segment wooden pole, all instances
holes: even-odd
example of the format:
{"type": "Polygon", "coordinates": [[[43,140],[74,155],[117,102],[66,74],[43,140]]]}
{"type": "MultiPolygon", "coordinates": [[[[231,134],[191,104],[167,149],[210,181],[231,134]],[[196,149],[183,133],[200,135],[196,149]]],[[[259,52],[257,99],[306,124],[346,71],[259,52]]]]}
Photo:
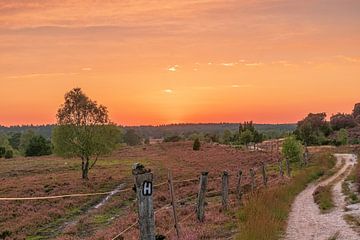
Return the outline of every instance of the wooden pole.
{"type": "Polygon", "coordinates": [[[256,174],[254,169],[252,168],[250,169],[251,183],[251,189],[253,194],[256,188],[255,174],[256,174]]]}
{"type": "Polygon", "coordinates": [[[266,166],[264,162],[261,162],[262,166],[262,173],[263,183],[266,188],[267,186],[268,179],[266,171],[266,166]]]}
{"type": "Polygon", "coordinates": [[[284,175],[283,167],[283,163],[281,159],[278,159],[279,167],[280,176],[283,177],[284,175]]]}
{"type": "Polygon", "coordinates": [[[203,222],[205,217],[205,199],[207,187],[208,172],[202,172],[200,178],[200,184],[198,196],[197,205],[197,219],[201,222],[203,222]]]}
{"type": "Polygon", "coordinates": [[[153,175],[150,169],[145,169],[143,165],[139,164],[135,164],[133,168],[133,172],[136,189],[137,200],[138,204],[138,214],[140,234],[140,240],[155,240],[155,221],[153,205],[153,175]]]}
{"type": "Polygon", "coordinates": [[[243,173],[240,169],[238,173],[238,178],[236,190],[236,196],[239,203],[240,204],[241,204],[242,196],[241,181],[243,173]]]}
{"type": "Polygon", "coordinates": [[[176,201],[174,192],[173,179],[172,173],[170,170],[168,173],[168,179],[169,189],[171,197],[171,203],[173,211],[174,225],[175,231],[176,229],[177,239],[180,239],[179,227],[178,223],[178,219],[176,209],[176,201]]]}
{"type": "Polygon", "coordinates": [[[291,177],[291,168],[289,158],[286,158],[286,162],[287,176],[290,177],[291,177]]]}
{"type": "Polygon", "coordinates": [[[224,210],[227,210],[228,208],[229,188],[229,175],[227,171],[224,171],[222,177],[222,206],[224,210]]]}

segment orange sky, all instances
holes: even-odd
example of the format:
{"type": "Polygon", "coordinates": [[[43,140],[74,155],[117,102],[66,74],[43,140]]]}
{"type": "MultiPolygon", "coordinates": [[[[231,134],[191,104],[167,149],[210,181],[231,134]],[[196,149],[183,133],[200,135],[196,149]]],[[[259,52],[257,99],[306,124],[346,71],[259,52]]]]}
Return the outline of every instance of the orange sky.
{"type": "Polygon", "coordinates": [[[54,123],[57,109],[62,102],[64,93],[74,87],[81,87],[90,97],[107,106],[114,122],[129,125],[183,122],[235,122],[250,120],[261,123],[276,123],[295,122],[310,112],[350,112],[355,102],[360,102],[360,0],[309,0],[305,1],[255,0],[222,1],[218,0],[156,0],[80,1],[0,0],[0,80],[1,86],[0,125],[54,123]]]}

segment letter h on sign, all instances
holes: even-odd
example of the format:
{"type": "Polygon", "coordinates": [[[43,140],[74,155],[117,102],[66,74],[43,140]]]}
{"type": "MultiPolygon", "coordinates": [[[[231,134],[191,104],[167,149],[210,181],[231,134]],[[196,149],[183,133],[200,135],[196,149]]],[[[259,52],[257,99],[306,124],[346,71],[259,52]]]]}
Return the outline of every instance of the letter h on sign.
{"type": "Polygon", "coordinates": [[[143,184],[142,192],[144,196],[151,196],[152,194],[152,182],[146,181],[144,181],[143,184]]]}

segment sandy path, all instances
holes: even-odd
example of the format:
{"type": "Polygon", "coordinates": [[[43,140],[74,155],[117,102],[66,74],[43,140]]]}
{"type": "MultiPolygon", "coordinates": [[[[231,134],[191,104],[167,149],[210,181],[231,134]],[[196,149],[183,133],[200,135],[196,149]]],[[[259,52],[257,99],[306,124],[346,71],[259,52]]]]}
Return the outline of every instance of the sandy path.
{"type": "Polygon", "coordinates": [[[360,236],[350,228],[343,218],[345,202],[343,194],[341,192],[341,184],[346,177],[345,175],[335,185],[333,189],[333,195],[336,206],[330,213],[321,214],[319,209],[316,203],[314,203],[312,194],[319,185],[326,185],[344,173],[349,166],[353,166],[356,161],[356,156],[352,154],[336,154],[337,160],[337,165],[340,165],[341,161],[345,160],[344,166],[335,174],[329,178],[319,183],[313,184],[309,186],[297,196],[292,206],[292,210],[290,214],[285,239],[288,240],[327,240],[337,232],[341,233],[336,240],[356,240],[360,239],[360,236]]]}

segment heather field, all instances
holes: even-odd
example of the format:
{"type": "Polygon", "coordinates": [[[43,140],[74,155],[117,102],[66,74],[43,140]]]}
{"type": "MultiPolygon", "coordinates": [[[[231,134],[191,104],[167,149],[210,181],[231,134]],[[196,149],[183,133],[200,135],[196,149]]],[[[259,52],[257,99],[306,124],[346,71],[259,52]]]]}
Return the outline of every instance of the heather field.
{"type": "MultiPolygon", "coordinates": [[[[120,148],[111,155],[100,159],[95,167],[90,171],[90,181],[81,180],[80,171],[81,160],[75,159],[63,159],[55,156],[26,158],[20,157],[7,160],[1,159],[0,180],[0,197],[30,197],[64,195],[68,194],[106,192],[116,189],[127,189],[132,187],[133,181],[131,174],[132,163],[140,162],[153,171],[155,179],[154,184],[166,183],[168,168],[173,172],[175,183],[175,194],[178,201],[178,212],[184,239],[225,239],[235,235],[237,230],[237,223],[235,212],[237,206],[234,196],[229,196],[233,206],[226,212],[221,212],[221,200],[217,193],[221,187],[220,175],[223,170],[228,170],[230,174],[230,189],[235,190],[236,172],[240,169],[244,172],[243,185],[249,184],[249,169],[253,167],[257,168],[257,183],[261,187],[260,161],[265,161],[267,165],[270,184],[276,184],[278,176],[276,161],[279,153],[268,151],[252,151],[214,144],[203,144],[201,151],[192,151],[192,142],[181,142],[177,143],[164,143],[145,146],[120,148]],[[198,188],[198,177],[202,171],[209,171],[208,193],[212,196],[207,198],[206,217],[205,223],[198,225],[194,213],[195,201],[198,188]],[[176,182],[187,179],[191,181],[183,182],[176,182]]],[[[137,219],[135,196],[133,190],[118,193],[105,200],[107,195],[102,195],[86,197],[76,197],[46,200],[36,200],[5,202],[0,203],[0,233],[10,239],[111,239],[128,227],[135,223],[137,219]]],[[[166,205],[170,203],[167,183],[156,187],[154,193],[154,202],[157,232],[170,238],[174,237],[171,209],[166,205]]],[[[121,236],[125,239],[138,239],[138,229],[134,227],[121,236]]]]}

